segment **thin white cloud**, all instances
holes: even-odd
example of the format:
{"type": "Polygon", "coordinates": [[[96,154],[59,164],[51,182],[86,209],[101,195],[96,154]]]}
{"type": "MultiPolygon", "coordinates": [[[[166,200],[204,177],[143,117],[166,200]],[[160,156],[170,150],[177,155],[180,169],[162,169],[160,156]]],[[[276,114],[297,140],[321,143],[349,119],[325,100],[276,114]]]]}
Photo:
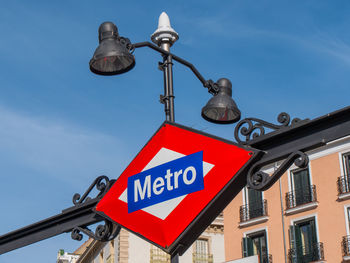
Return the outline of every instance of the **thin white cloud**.
{"type": "MultiPolygon", "coordinates": [[[[321,29],[314,25],[310,25],[309,28],[304,25],[298,25],[301,27],[299,30],[289,31],[288,30],[282,31],[276,29],[260,28],[251,24],[241,23],[241,21],[232,21],[232,19],[227,19],[223,14],[207,17],[202,17],[192,18],[192,20],[187,22],[202,33],[205,32],[212,37],[217,37],[229,39],[231,41],[234,39],[245,39],[249,38],[267,42],[271,41],[271,43],[279,43],[279,45],[284,42],[286,46],[296,49],[307,50],[311,56],[316,54],[326,59],[330,59],[337,63],[344,63],[348,66],[350,66],[350,44],[340,36],[331,35],[326,31],[321,29]]],[[[194,45],[195,42],[190,40],[183,42],[188,45],[194,45]]]]}
{"type": "MultiPolygon", "coordinates": [[[[31,171],[36,171],[39,173],[73,184],[84,179],[96,177],[107,172],[109,177],[116,178],[123,167],[123,157],[127,155],[122,143],[115,138],[98,132],[91,131],[65,123],[57,123],[14,112],[0,107],[0,164],[2,168],[2,173],[6,171],[7,162],[14,163],[31,171]]],[[[11,171],[13,174],[17,171],[11,171]]]]}
{"type": "Polygon", "coordinates": [[[338,37],[335,37],[328,34],[324,32],[319,32],[319,33],[314,36],[313,36],[312,40],[314,44],[314,48],[315,47],[320,51],[325,53],[349,65],[350,65],[350,43],[347,43],[343,40],[338,37]]]}

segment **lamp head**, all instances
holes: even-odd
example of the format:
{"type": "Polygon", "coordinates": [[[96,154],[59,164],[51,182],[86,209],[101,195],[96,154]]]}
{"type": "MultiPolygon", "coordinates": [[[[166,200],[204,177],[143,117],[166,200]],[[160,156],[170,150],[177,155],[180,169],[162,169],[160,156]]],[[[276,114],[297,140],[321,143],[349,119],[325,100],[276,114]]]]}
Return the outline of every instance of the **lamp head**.
{"type": "Polygon", "coordinates": [[[118,35],[118,30],[115,24],[111,22],[105,22],[100,25],[99,30],[99,45],[96,50],[89,64],[90,65],[90,69],[93,73],[101,75],[114,75],[123,73],[128,71],[132,69],[135,65],[135,60],[134,56],[130,53],[130,49],[127,47],[130,43],[129,39],[123,38],[118,35]]]}
{"type": "Polygon", "coordinates": [[[232,86],[231,81],[225,78],[222,78],[217,81],[216,85],[218,86],[218,93],[214,95],[202,109],[201,115],[207,121],[219,124],[227,124],[234,123],[240,120],[241,113],[236,104],[232,98],[232,86]]]}

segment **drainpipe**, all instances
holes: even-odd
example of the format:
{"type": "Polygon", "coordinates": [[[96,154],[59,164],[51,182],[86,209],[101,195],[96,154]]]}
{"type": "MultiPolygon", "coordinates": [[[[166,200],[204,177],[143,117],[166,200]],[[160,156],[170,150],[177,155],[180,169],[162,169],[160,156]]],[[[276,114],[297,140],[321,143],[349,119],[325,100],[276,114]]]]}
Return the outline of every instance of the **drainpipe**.
{"type": "MultiPolygon", "coordinates": [[[[280,177],[279,182],[280,196],[281,210],[282,228],[283,236],[284,254],[285,259],[285,263],[287,263],[287,257],[286,240],[285,226],[284,217],[283,199],[282,192],[282,188],[281,179],[280,177]]],[[[277,164],[275,162],[275,169],[277,168],[277,164]]]]}

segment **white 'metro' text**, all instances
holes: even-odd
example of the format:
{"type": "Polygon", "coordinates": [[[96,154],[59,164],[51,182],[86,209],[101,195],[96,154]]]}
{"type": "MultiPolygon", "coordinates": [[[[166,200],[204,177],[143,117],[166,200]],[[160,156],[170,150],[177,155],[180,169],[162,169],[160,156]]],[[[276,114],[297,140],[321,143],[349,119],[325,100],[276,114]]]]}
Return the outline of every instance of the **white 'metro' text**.
{"type": "Polygon", "coordinates": [[[179,188],[179,177],[185,185],[191,185],[195,181],[197,173],[195,167],[190,166],[183,170],[182,169],[177,171],[173,172],[168,168],[164,177],[158,177],[154,180],[151,186],[152,179],[152,175],[147,175],[142,186],[140,179],[134,180],[134,202],[138,202],[140,198],[140,200],[144,200],[147,195],[147,198],[151,198],[152,194],[157,195],[161,195],[166,187],[166,191],[171,191],[175,189],[179,188]]]}

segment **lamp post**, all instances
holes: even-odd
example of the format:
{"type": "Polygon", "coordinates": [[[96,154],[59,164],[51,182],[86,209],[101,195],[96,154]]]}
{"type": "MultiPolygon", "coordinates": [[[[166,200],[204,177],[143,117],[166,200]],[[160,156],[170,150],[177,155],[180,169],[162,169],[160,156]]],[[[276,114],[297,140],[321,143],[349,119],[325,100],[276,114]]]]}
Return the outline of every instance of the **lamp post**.
{"type": "Polygon", "coordinates": [[[160,16],[157,30],[152,34],[151,39],[155,44],[149,42],[131,43],[129,39],[119,36],[117,27],[111,22],[103,22],[99,28],[99,44],[89,64],[91,72],[101,75],[116,75],[124,73],[132,69],[135,65],[135,58],[132,53],[137,48],[148,47],[160,53],[163,57],[163,62],[160,64],[160,68],[163,72],[164,82],[164,95],[162,95],[160,101],[164,104],[166,121],[175,122],[174,103],[173,78],[172,64],[173,66],[173,60],[190,68],[195,75],[213,96],[202,110],[202,117],[208,121],[220,124],[226,124],[238,122],[241,114],[236,104],[232,98],[232,85],[230,81],[224,78],[220,79],[215,83],[211,80],[205,80],[196,68],[189,62],[171,53],[170,48],[178,39],[178,35],[175,30],[171,27],[169,17],[164,11],[160,16]]]}

